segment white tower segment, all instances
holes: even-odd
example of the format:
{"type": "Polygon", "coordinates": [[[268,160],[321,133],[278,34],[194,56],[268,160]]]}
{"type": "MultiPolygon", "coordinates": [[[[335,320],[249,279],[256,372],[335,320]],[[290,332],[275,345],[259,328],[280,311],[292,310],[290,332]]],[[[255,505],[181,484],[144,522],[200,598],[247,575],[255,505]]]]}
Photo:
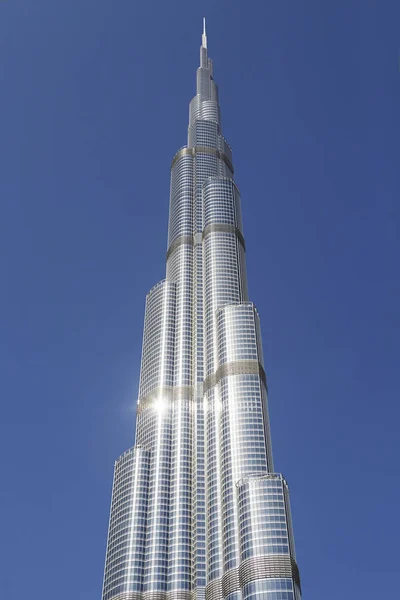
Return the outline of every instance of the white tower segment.
{"type": "Polygon", "coordinates": [[[267,406],[267,384],[264,366],[258,312],[248,298],[244,240],[239,191],[234,181],[231,149],[222,134],[218,93],[208,52],[204,18],[196,94],[190,103],[187,145],[177,152],[172,162],[166,278],[155,286],[147,295],[140,381],[136,421],[136,445],[116,460],[102,600],[299,600],[301,595],[299,573],[296,562],[287,484],[281,475],[274,473],[267,406]]]}

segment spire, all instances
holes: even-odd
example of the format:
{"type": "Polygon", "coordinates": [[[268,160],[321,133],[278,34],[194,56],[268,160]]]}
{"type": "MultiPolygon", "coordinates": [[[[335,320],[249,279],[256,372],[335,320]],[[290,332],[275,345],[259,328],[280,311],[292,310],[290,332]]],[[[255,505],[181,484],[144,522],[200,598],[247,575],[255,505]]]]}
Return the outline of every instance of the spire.
{"type": "Polygon", "coordinates": [[[207,43],[206,26],[206,20],[204,16],[203,21],[203,27],[202,42],[202,46],[205,48],[207,48],[207,43]]]}

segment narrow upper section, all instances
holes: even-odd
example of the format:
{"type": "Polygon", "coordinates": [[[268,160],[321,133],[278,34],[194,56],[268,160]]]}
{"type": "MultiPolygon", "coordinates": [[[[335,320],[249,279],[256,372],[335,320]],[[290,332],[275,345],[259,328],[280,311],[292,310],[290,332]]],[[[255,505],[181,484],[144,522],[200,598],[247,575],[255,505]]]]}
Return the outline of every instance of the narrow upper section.
{"type": "Polygon", "coordinates": [[[202,46],[205,48],[207,48],[207,43],[206,26],[206,20],[207,19],[203,18],[203,27],[202,42],[202,46]]]}

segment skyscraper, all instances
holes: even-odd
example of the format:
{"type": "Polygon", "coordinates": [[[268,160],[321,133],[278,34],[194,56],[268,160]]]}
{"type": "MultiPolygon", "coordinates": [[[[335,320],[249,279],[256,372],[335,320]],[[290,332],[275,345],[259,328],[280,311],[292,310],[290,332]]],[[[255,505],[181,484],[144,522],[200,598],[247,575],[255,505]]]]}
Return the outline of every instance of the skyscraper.
{"type": "Polygon", "coordinates": [[[245,259],[245,243],[242,226],[239,191],[234,181],[231,149],[222,134],[217,86],[214,80],[212,60],[208,57],[206,30],[204,24],[195,98],[190,103],[187,145],[179,150],[172,160],[166,278],[149,291],[146,301],[142,357],[136,424],[136,444],[116,461],[115,468],[102,600],[300,600],[299,571],[296,563],[287,484],[282,475],[274,473],[267,406],[267,384],[265,375],[258,312],[248,298],[245,259]]]}

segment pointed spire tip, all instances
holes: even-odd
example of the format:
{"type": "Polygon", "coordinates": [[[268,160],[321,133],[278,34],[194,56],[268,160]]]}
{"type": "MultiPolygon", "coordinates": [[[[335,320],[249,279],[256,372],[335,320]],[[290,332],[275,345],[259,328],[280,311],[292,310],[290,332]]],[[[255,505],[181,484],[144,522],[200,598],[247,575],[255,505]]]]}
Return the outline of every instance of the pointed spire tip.
{"type": "Polygon", "coordinates": [[[207,48],[207,43],[206,26],[206,20],[204,16],[203,18],[203,27],[202,42],[202,46],[205,48],[207,48]]]}

